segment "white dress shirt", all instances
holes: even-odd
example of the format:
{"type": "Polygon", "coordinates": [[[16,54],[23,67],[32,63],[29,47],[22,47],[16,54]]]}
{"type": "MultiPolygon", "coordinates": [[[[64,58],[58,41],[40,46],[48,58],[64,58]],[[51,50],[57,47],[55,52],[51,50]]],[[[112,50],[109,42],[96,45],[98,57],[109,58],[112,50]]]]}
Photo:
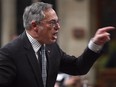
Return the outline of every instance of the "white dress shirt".
{"type": "Polygon", "coordinates": [[[37,58],[38,60],[38,53],[37,53],[41,46],[41,44],[35,39],[27,32],[26,33],[28,38],[32,46],[34,51],[37,58]]]}

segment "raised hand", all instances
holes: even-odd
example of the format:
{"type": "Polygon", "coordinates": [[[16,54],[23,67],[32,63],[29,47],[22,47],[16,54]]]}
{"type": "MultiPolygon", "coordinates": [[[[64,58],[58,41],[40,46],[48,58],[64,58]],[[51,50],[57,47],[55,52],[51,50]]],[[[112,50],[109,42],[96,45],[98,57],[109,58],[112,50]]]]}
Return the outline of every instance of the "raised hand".
{"type": "Polygon", "coordinates": [[[97,31],[92,39],[93,42],[98,45],[103,45],[108,41],[110,40],[110,33],[108,31],[116,29],[114,28],[116,27],[109,26],[108,27],[104,27],[97,30],[97,31]]]}

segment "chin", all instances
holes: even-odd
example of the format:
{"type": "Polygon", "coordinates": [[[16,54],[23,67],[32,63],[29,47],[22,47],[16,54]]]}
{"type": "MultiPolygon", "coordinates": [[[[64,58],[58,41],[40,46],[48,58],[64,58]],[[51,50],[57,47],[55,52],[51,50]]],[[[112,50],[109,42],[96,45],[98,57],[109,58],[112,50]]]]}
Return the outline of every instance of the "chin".
{"type": "Polygon", "coordinates": [[[52,40],[48,43],[51,44],[56,42],[56,40],[52,40]]]}
{"type": "Polygon", "coordinates": [[[45,43],[46,44],[51,44],[56,42],[58,40],[56,39],[47,39],[45,43]]]}
{"type": "Polygon", "coordinates": [[[50,41],[48,42],[44,43],[46,44],[51,44],[57,42],[55,41],[50,41]]]}

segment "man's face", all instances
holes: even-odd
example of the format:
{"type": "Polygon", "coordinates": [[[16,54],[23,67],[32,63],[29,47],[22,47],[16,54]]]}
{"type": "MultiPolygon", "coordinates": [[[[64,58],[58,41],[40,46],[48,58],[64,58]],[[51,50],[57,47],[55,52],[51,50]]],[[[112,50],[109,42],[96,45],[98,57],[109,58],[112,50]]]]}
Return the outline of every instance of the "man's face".
{"type": "Polygon", "coordinates": [[[58,35],[57,37],[58,33],[58,30],[59,32],[60,26],[58,20],[58,18],[55,11],[52,9],[50,9],[44,12],[45,16],[45,18],[41,21],[39,25],[38,36],[38,41],[43,44],[48,44],[56,42],[58,35]]]}

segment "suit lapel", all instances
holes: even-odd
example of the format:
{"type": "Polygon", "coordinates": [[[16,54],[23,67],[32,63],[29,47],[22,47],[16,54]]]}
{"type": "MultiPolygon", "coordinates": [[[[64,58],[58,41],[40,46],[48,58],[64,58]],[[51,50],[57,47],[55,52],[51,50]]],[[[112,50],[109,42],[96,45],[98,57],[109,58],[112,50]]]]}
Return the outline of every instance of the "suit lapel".
{"type": "Polygon", "coordinates": [[[59,68],[60,60],[59,56],[58,54],[57,56],[58,52],[59,51],[55,50],[55,47],[52,43],[51,45],[47,45],[46,48],[47,62],[48,63],[47,66],[48,64],[47,69],[47,81],[46,85],[48,85],[45,87],[49,87],[53,86],[54,83],[59,69],[57,68],[59,68]]]}
{"type": "Polygon", "coordinates": [[[26,49],[26,53],[27,59],[29,62],[31,67],[36,79],[39,86],[39,87],[43,87],[43,85],[42,82],[43,84],[42,80],[41,71],[38,60],[37,59],[35,55],[35,53],[31,45],[31,44],[28,39],[25,32],[24,32],[21,37],[24,43],[24,48],[26,49]]]}
{"type": "Polygon", "coordinates": [[[34,73],[36,80],[37,78],[37,83],[39,83],[40,87],[43,87],[43,84],[40,83],[43,83],[42,80],[41,70],[39,64],[39,63],[34,53],[35,52],[30,51],[27,53],[27,57],[31,66],[34,73]]]}
{"type": "MultiPolygon", "coordinates": [[[[48,64],[47,64],[47,82],[46,82],[46,87],[51,87],[52,86],[52,84],[55,84],[50,82],[54,82],[53,80],[55,79],[51,79],[54,78],[54,68],[53,67],[57,66],[52,63],[55,63],[55,61],[54,61],[54,57],[52,57],[52,50],[51,50],[51,47],[49,46],[46,47],[46,56],[47,56],[47,62],[48,64]],[[51,81],[52,80],[52,81],[51,81]]],[[[56,67],[56,68],[58,68],[56,67]]]]}

